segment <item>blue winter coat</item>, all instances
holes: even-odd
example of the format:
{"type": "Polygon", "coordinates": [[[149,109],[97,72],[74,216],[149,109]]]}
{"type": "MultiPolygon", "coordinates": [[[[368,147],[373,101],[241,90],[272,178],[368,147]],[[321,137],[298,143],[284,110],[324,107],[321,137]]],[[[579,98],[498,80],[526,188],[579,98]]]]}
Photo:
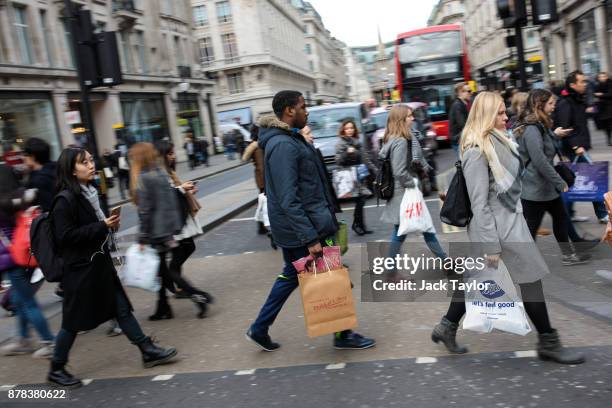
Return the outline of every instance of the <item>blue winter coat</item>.
{"type": "Polygon", "coordinates": [[[273,238],[277,245],[284,248],[295,248],[308,246],[335,234],[338,228],[338,224],[334,214],[333,199],[326,180],[326,171],[313,146],[306,142],[302,136],[292,131],[287,124],[272,116],[265,116],[260,121],[259,145],[264,150],[265,186],[269,219],[273,238]]]}

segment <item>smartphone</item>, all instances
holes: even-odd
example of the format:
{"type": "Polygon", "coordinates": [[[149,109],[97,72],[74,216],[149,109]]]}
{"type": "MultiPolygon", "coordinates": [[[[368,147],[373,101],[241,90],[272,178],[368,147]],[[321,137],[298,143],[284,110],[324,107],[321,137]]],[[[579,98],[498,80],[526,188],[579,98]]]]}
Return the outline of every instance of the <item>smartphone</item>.
{"type": "Polygon", "coordinates": [[[111,216],[120,216],[121,210],[121,206],[118,206],[111,209],[111,216]]]}
{"type": "Polygon", "coordinates": [[[198,184],[199,180],[193,180],[192,183],[194,186],[198,184]]]}

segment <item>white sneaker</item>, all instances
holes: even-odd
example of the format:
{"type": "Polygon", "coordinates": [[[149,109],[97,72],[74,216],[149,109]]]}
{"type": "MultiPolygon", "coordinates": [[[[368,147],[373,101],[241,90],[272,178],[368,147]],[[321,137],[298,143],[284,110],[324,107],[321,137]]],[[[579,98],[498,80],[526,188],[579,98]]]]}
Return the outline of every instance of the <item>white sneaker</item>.
{"type": "Polygon", "coordinates": [[[585,222],[589,221],[589,217],[583,216],[573,216],[572,218],[571,216],[571,221],[574,222],[585,222]]]}
{"type": "Polygon", "coordinates": [[[604,217],[599,219],[599,222],[602,224],[607,224],[609,221],[609,217],[608,215],[604,217]]]}
{"type": "Polygon", "coordinates": [[[612,282],[612,271],[606,270],[597,270],[596,273],[598,276],[608,280],[612,282]]]}
{"type": "Polygon", "coordinates": [[[40,343],[43,344],[41,345],[43,346],[33,353],[32,357],[35,358],[50,358],[53,356],[54,352],[54,346],[55,346],[54,342],[50,342],[45,341],[40,343]]]}
{"type": "Polygon", "coordinates": [[[29,339],[24,338],[20,338],[19,340],[2,347],[0,350],[0,353],[5,356],[12,356],[33,353],[35,350],[31,343],[29,339]]]}

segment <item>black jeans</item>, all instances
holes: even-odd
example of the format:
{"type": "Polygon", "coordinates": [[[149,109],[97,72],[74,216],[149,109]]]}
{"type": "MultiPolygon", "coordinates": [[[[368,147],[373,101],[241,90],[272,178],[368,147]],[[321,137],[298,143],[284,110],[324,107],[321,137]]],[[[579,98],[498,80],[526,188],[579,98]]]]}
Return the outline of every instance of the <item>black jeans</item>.
{"type": "Polygon", "coordinates": [[[203,292],[193,286],[185,279],[181,276],[181,268],[184,263],[195,250],[195,244],[192,238],[188,238],[180,241],[179,246],[171,250],[171,259],[168,265],[167,258],[168,252],[163,252],[159,254],[160,258],[160,270],[159,274],[162,280],[162,284],[159,293],[159,302],[163,305],[167,305],[167,300],[166,289],[175,292],[175,285],[189,295],[200,294],[203,292]]]}
{"type": "Polygon", "coordinates": [[[567,214],[563,200],[559,197],[549,201],[538,201],[522,200],[523,210],[523,214],[526,220],[528,227],[533,238],[535,241],[537,231],[540,226],[545,213],[549,213],[553,220],[553,232],[563,254],[567,255],[573,252],[571,245],[569,244],[568,229],[570,220],[567,214]]]}
{"type": "MultiPolygon", "coordinates": [[[[552,332],[547,307],[545,301],[541,279],[531,283],[519,284],[521,291],[522,300],[527,314],[540,334],[552,332]]],[[[458,324],[466,312],[464,296],[464,292],[460,290],[455,290],[449,308],[445,317],[452,322],[458,324]]]]}
{"type": "Polygon", "coordinates": [[[360,226],[364,228],[365,228],[364,210],[365,202],[366,200],[364,196],[358,196],[355,200],[354,218],[353,225],[360,226]]]}
{"type": "MultiPolygon", "coordinates": [[[[116,290],[116,314],[115,318],[119,326],[128,339],[134,344],[141,344],[146,338],[138,322],[130,309],[129,303],[127,299],[120,290],[116,290]]],[[[78,331],[72,331],[61,328],[56,338],[55,349],[52,361],[54,365],[63,366],[68,362],[68,356],[71,349],[77,336],[78,331]]]]}

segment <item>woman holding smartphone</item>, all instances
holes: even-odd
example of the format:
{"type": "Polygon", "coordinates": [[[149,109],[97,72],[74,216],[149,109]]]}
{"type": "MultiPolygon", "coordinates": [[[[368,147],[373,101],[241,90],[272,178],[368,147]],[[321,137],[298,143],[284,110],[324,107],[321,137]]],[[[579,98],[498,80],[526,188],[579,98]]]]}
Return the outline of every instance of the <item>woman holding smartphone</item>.
{"type": "Polygon", "coordinates": [[[106,217],[101,209],[97,191],[93,183],[95,176],[95,166],[91,154],[84,149],[68,148],[63,151],[57,163],[57,196],[50,215],[57,250],[64,260],[65,266],[62,281],[64,296],[61,328],[57,336],[48,381],[55,385],[74,388],[81,386],[81,381],[65,370],[69,353],[79,331],[90,330],[114,318],[130,341],[139,347],[145,368],[166,363],[177,354],[176,348],[164,348],[156,346],[150,337],[146,336],[132,313],[132,307],[119,279],[110,255],[109,246],[111,234],[119,228],[120,219],[118,215],[106,217]]]}

